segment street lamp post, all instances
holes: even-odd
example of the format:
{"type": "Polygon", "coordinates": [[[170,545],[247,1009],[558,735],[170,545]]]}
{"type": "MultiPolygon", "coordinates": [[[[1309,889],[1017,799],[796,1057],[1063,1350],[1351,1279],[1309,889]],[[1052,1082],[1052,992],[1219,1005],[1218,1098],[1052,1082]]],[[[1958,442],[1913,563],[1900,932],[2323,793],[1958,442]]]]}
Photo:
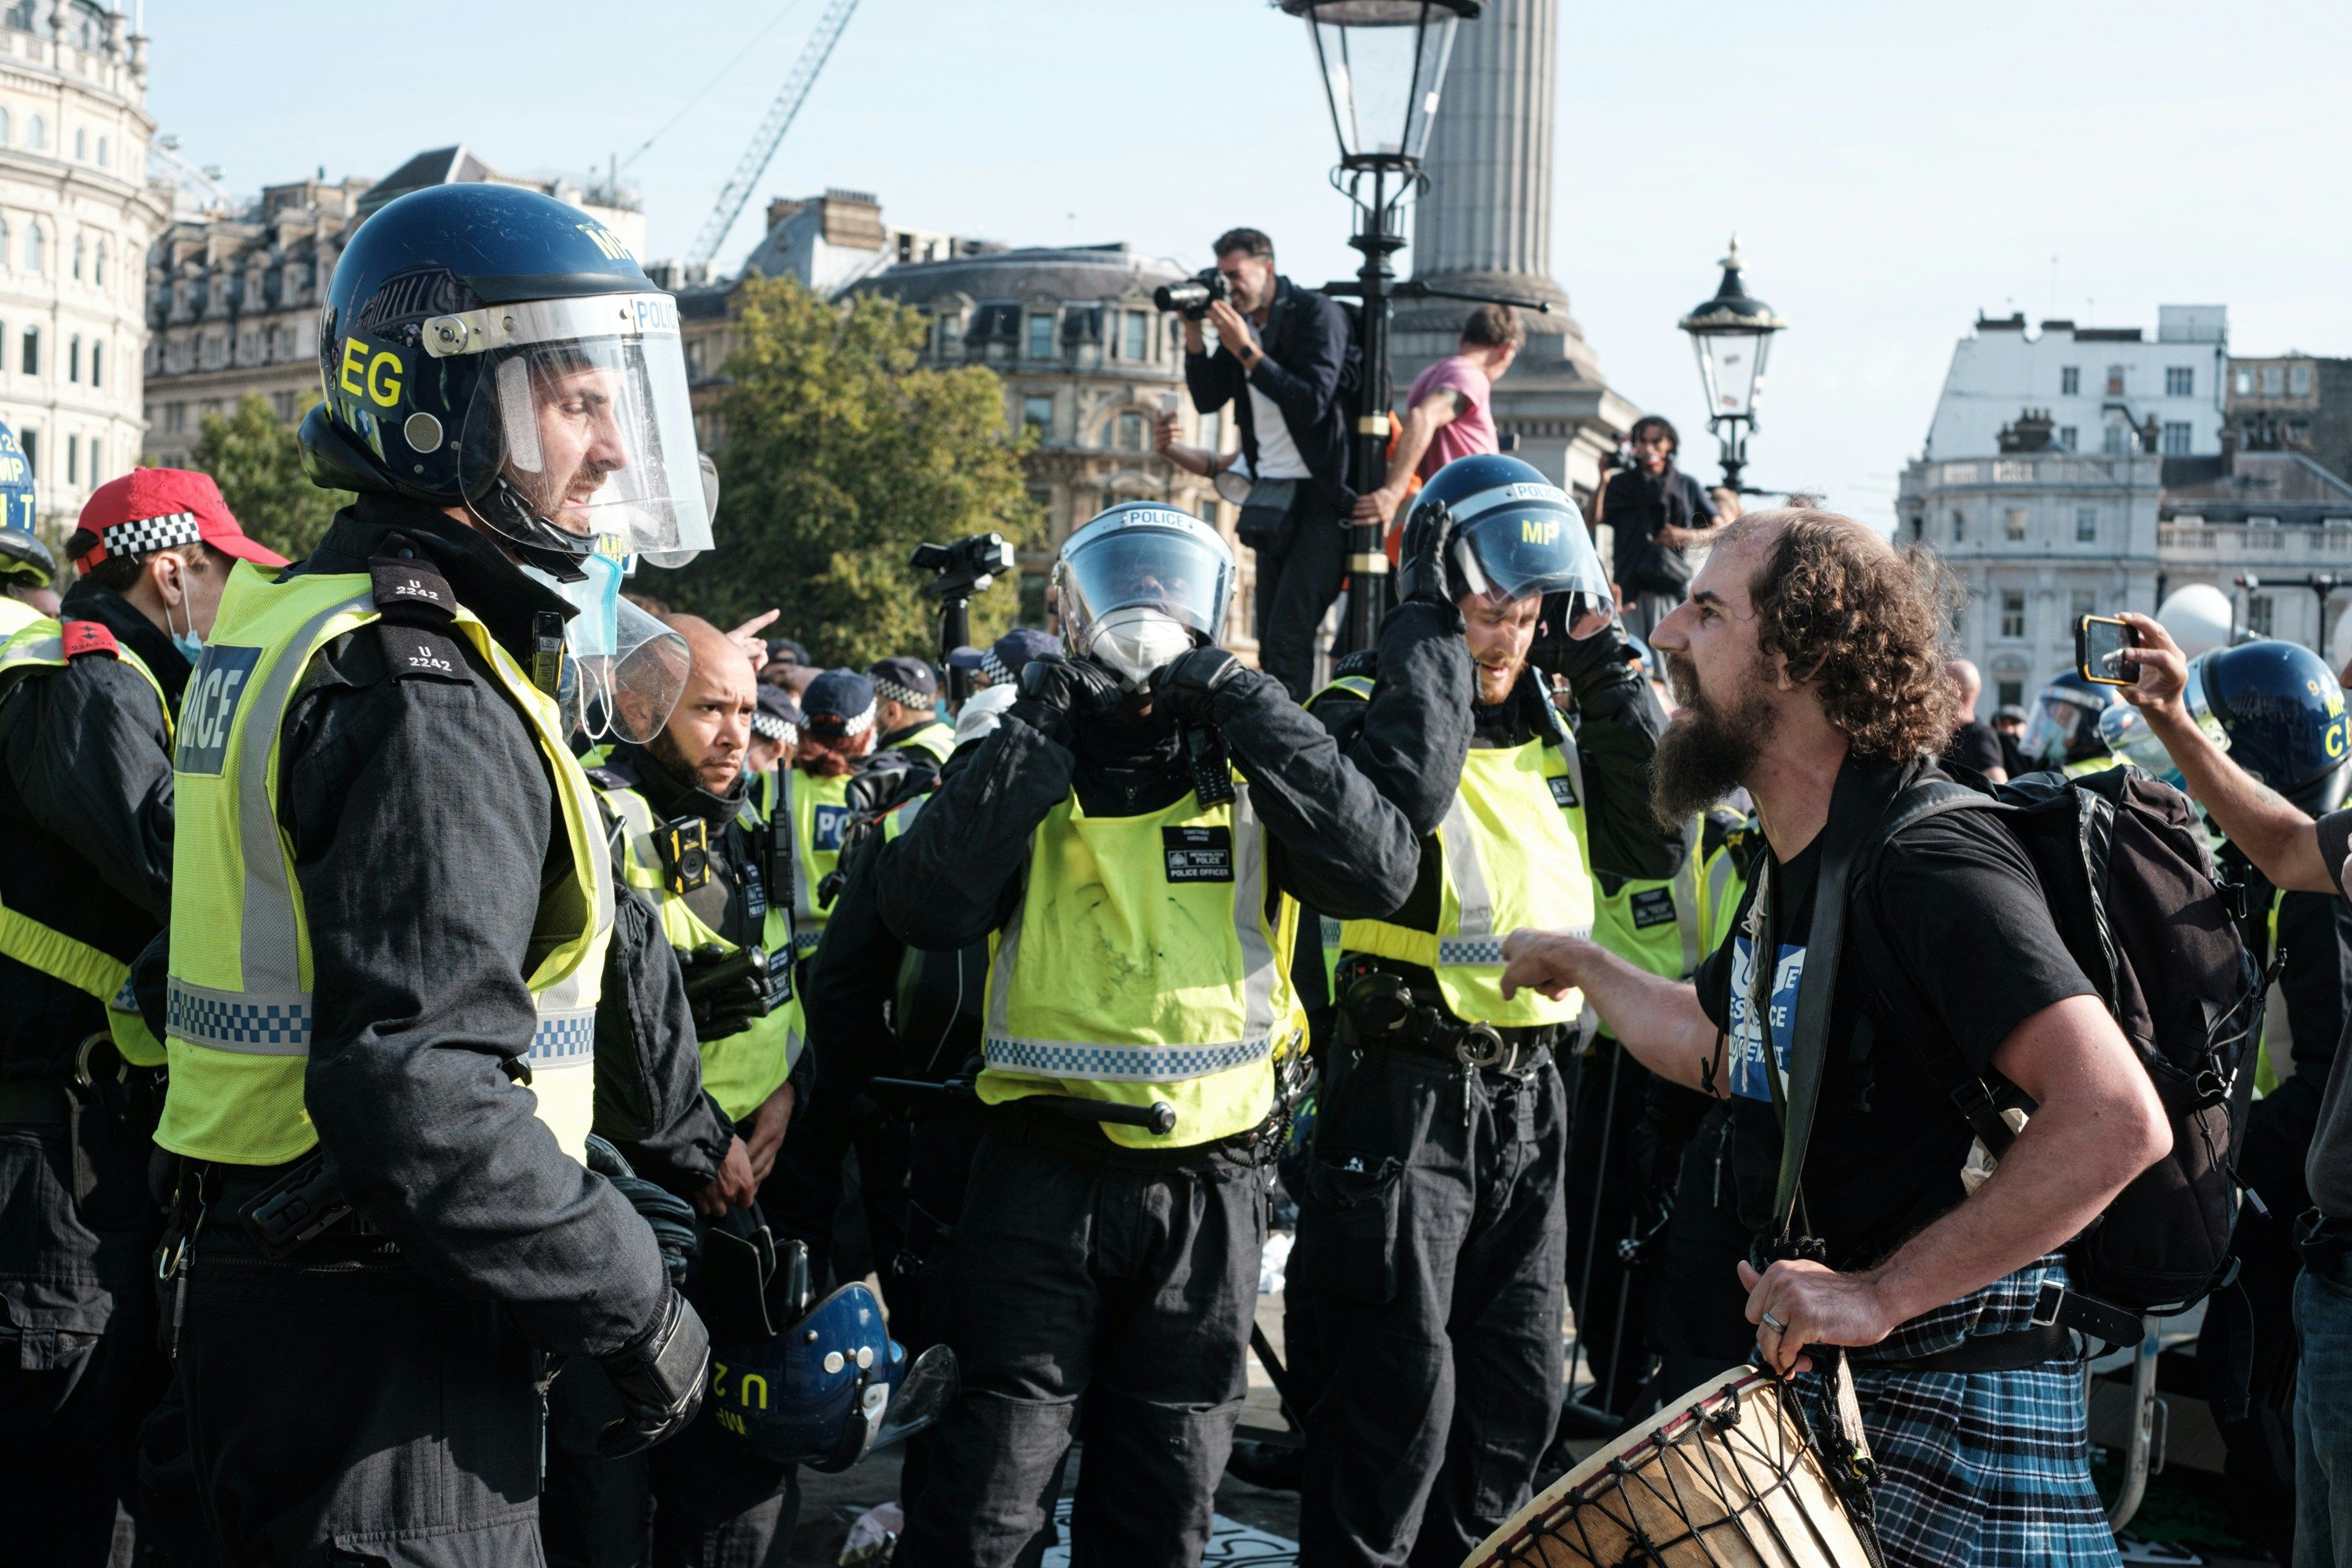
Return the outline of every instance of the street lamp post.
{"type": "Polygon", "coordinates": [[[1742,491],[1741,477],[1747,459],[1747,438],[1756,426],[1755,406],[1761,391],[1772,335],[1787,328],[1788,322],[1763,301],[1748,295],[1743,285],[1738,237],[1733,235],[1728,254],[1719,263],[1724,272],[1717,293],[1681,319],[1677,326],[1691,336],[1707,401],[1709,430],[1718,438],[1725,485],[1736,492],[1742,491]]]}
{"type": "MultiPolygon", "coordinates": [[[[1423,184],[1421,165],[1457,25],[1480,14],[1480,0],[1280,0],[1282,10],[1307,22],[1341,155],[1332,181],[1354,203],[1359,228],[1349,243],[1364,257],[1352,292],[1361,302],[1361,395],[1357,412],[1351,480],[1359,494],[1377,489],[1385,478],[1388,438],[1388,333],[1390,301],[1398,297],[1424,297],[1443,291],[1395,287],[1391,258],[1404,245],[1397,227],[1398,208],[1423,184]]],[[[1389,564],[1383,547],[1385,520],[1351,526],[1348,624],[1343,632],[1343,652],[1370,647],[1386,604],[1389,564]]]]}

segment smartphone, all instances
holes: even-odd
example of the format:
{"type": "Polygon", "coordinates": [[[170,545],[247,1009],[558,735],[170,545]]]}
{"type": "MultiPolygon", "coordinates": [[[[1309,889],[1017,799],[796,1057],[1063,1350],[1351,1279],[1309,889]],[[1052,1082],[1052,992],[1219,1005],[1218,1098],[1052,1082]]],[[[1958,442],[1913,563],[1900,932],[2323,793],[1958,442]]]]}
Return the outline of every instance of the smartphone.
{"type": "Polygon", "coordinates": [[[2121,618],[2087,615],[2078,617],[2074,630],[2077,673],[2084,679],[2093,683],[2116,686],[2137,684],[2140,669],[2137,661],[2126,658],[2127,651],[2139,646],[2137,629],[2121,618]]]}
{"type": "Polygon", "coordinates": [[[1159,403],[1160,413],[1173,416],[1178,411],[1178,395],[1171,391],[1160,393],[1159,403]]]}

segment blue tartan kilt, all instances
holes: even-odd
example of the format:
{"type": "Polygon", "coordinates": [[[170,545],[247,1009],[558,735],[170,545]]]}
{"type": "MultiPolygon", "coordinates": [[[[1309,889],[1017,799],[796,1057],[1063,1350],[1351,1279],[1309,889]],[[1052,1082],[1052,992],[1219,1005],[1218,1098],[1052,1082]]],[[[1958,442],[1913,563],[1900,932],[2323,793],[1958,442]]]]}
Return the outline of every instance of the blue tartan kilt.
{"type": "MultiPolygon", "coordinates": [[[[1866,1436],[1878,1469],[1872,1494],[1879,1537],[1890,1568],[2037,1568],[2045,1564],[2120,1564],[2120,1557],[2090,1476],[2084,1381],[2080,1362],[2059,1361],[2020,1371],[1978,1373],[1873,1371],[1865,1361],[1853,1362],[1854,1382],[1866,1436]]],[[[1902,1327],[1865,1356],[1895,1361],[1937,1353],[1971,1336],[2023,1330],[2044,1279],[2065,1280],[2064,1261],[2054,1254],[1902,1327]]],[[[1810,1373],[1796,1379],[1798,1394],[1821,1421],[1822,1379],[1810,1373]]]]}

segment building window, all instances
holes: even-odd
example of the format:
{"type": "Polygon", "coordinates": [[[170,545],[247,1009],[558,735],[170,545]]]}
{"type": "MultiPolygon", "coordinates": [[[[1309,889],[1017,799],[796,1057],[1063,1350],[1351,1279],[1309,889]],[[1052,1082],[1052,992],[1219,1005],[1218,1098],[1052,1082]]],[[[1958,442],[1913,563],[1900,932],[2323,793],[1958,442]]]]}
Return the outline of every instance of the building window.
{"type": "Polygon", "coordinates": [[[1053,425],[1054,401],[1050,395],[1028,395],[1022,400],[1022,421],[1024,426],[1035,428],[1039,433],[1041,439],[1050,437],[1053,425]]]}
{"type": "Polygon", "coordinates": [[[2015,679],[2006,679],[1996,682],[1996,703],[2001,706],[2022,706],[2022,681],[2015,679]]]}
{"type": "Polygon", "coordinates": [[[68,481],[69,485],[77,485],[79,481],[80,437],[68,435],[68,481]]]}
{"type": "Polygon", "coordinates": [[[95,251],[93,282],[101,287],[105,284],[108,255],[108,248],[105,241],[101,239],[98,244],[95,251]]]}
{"type": "Polygon", "coordinates": [[[108,137],[100,136],[97,145],[97,163],[100,168],[110,167],[110,150],[108,137]]]}
{"type": "Polygon", "coordinates": [[[2288,387],[2291,396],[2308,396],[2312,388],[2312,368],[2309,364],[2298,363],[2288,368],[2288,387]]]}
{"type": "Polygon", "coordinates": [[[47,128],[44,119],[37,114],[28,118],[26,145],[32,151],[46,151],[47,128]]]}
{"type": "Polygon", "coordinates": [[[72,274],[77,280],[83,279],[87,256],[86,237],[78,234],[75,237],[73,249],[72,274]]]}
{"type": "Polygon", "coordinates": [[[2074,536],[2077,542],[2090,543],[2095,542],[2097,536],[2097,509],[2091,506],[2078,506],[2075,510],[2074,522],[2074,536]]]}
{"type": "Polygon", "coordinates": [[[2065,366],[2061,368],[2061,395],[2067,396],[2080,395],[2080,368],[2076,366],[2065,366]]]}
{"type": "Polygon", "coordinates": [[[88,137],[86,129],[78,128],[75,132],[74,142],[74,156],[79,161],[87,161],[88,152],[88,137]]]}
{"type": "Polygon", "coordinates": [[[37,375],[39,372],[40,353],[39,331],[38,327],[27,327],[22,335],[21,369],[24,374],[37,375]]]}
{"type": "Polygon", "coordinates": [[[45,270],[45,245],[43,234],[37,223],[28,225],[25,247],[26,265],[28,270],[37,274],[45,270]]]}
{"type": "Polygon", "coordinates": [[[2249,596],[2246,606],[2248,630],[2262,637],[2273,637],[2273,601],[2268,594],[2256,594],[2249,596]]]}
{"type": "Polygon", "coordinates": [[[2000,592],[2000,635],[2005,638],[2022,638],[2025,635],[2025,595],[2022,590],[2005,589],[2000,592]]]}
{"type": "Polygon", "coordinates": [[[1150,318],[1145,312],[1127,310],[1124,314],[1125,358],[1134,361],[1142,361],[1150,358],[1150,318]]]}
{"type": "Polygon", "coordinates": [[[2187,422],[2165,422],[2161,431],[2161,453],[2166,456],[2186,456],[2190,454],[2192,441],[2192,426],[2187,422]]]}
{"type": "Polygon", "coordinates": [[[2168,366],[2165,373],[2165,395],[2169,397],[2187,397],[2194,395],[2194,368],[2188,366],[2168,366]]]}
{"type": "Polygon", "coordinates": [[[2260,384],[2263,395],[2273,397],[2284,394],[2284,367],[2277,364],[2266,364],[2260,367],[2260,384]]]}
{"type": "Polygon", "coordinates": [[[38,431],[29,429],[19,432],[19,440],[26,458],[28,472],[37,480],[38,468],[37,455],[38,431]]]}
{"type": "Polygon", "coordinates": [[[2131,427],[2120,416],[2114,416],[2107,420],[2103,430],[2103,454],[2110,456],[2126,455],[2130,451],[2133,434],[2131,427]]]}
{"type": "Polygon", "coordinates": [[[80,380],[81,362],[81,339],[78,333],[69,338],[68,375],[69,382],[78,384],[80,380]]]}
{"type": "Polygon", "coordinates": [[[1116,446],[1120,450],[1129,452],[1140,452],[1147,449],[1148,444],[1145,416],[1141,413],[1128,412],[1118,415],[1116,429],[1116,446]]]}
{"type": "Polygon", "coordinates": [[[2096,595],[2094,591],[2077,589],[2072,592],[2070,622],[2097,613],[2096,595]]]}
{"type": "Polygon", "coordinates": [[[2070,425],[2059,426],[2058,433],[2060,445],[2067,451],[2072,452],[2079,450],[2079,427],[2070,425]]]}
{"type": "Polygon", "coordinates": [[[5,109],[0,109],[0,147],[8,143],[10,130],[10,118],[5,109]]]}
{"type": "Polygon", "coordinates": [[[105,346],[102,341],[92,342],[90,353],[90,384],[93,388],[101,386],[105,346]]]}
{"type": "Polygon", "coordinates": [[[2252,370],[2241,367],[2234,372],[2234,388],[2236,395],[2250,396],[2253,392],[2254,379],[2252,370]]]}
{"type": "Polygon", "coordinates": [[[2105,382],[2106,395],[2112,396],[2124,395],[2127,366],[2120,364],[2111,364],[2106,368],[2105,382]]]}
{"type": "Polygon", "coordinates": [[[1954,509],[1950,513],[1951,541],[1956,544],[1963,542],[1965,538],[1965,514],[1958,509],[1954,509]]]}
{"type": "Polygon", "coordinates": [[[1055,318],[1050,314],[1032,314],[1027,319],[1026,357],[1033,359],[1048,359],[1054,356],[1054,336],[1055,318]]]}
{"type": "Polygon", "coordinates": [[[2024,541],[2027,535],[2027,510],[2022,508],[2008,508],[2004,514],[2004,536],[2007,542],[2016,542],[2024,541]]]}

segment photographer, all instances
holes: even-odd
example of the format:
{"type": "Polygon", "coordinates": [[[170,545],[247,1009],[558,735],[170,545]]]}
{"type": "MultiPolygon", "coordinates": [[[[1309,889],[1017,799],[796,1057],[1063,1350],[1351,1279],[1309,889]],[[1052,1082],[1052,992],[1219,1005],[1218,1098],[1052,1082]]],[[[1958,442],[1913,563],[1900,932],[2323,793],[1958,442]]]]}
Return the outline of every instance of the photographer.
{"type": "Polygon", "coordinates": [[[1206,415],[1234,404],[1244,474],[1253,485],[1236,534],[1256,555],[1255,615],[1261,668],[1281,680],[1294,700],[1304,700],[1313,679],[1315,633],[1345,574],[1348,521],[1356,499],[1347,481],[1349,411],[1341,394],[1358,375],[1358,355],[1348,314],[1336,301],[1275,272],[1273,242],[1257,229],[1235,228],[1219,237],[1213,247],[1225,297],[1183,311],[1186,380],[1194,408],[1206,415]],[[1215,352],[1207,347],[1204,324],[1218,339],[1215,352]]]}
{"type": "Polygon", "coordinates": [[[904,1568],[1013,1563],[1046,1524],[1054,1476],[1086,1406],[1086,1461],[1075,1508],[1088,1562],[1197,1564],[1243,1398],[1265,1216],[1261,1168],[1282,1144],[1305,1042],[1305,1016],[1288,979],[1302,900],[1340,918],[1375,918],[1402,903],[1413,888],[1419,851],[1410,825],[1276,682],[1214,645],[1229,605],[1234,564],[1223,537],[1197,519],[1152,503],[1126,502],[1072,533],[1056,564],[1066,658],[1031,661],[1002,724],[880,850],[877,910],[893,935],[914,948],[944,952],[996,936],[983,1007],[985,1067],[975,1085],[989,1118],[943,1262],[945,1335],[962,1370],[962,1405],[937,1429],[933,1464],[894,1560],[904,1568]],[[1175,1114],[1157,1131],[1116,1119],[1158,1101],[1175,1114]]]}
{"type": "Polygon", "coordinates": [[[1659,416],[1648,416],[1635,422],[1630,436],[1632,466],[1612,473],[1603,489],[1599,515],[1613,528],[1612,574],[1625,598],[1622,612],[1627,629],[1647,641],[1653,628],[1685,597],[1693,572],[1685,552],[1712,539],[1717,516],[1705,489],[1674,464],[1680,440],[1673,424],[1659,416]]]}

